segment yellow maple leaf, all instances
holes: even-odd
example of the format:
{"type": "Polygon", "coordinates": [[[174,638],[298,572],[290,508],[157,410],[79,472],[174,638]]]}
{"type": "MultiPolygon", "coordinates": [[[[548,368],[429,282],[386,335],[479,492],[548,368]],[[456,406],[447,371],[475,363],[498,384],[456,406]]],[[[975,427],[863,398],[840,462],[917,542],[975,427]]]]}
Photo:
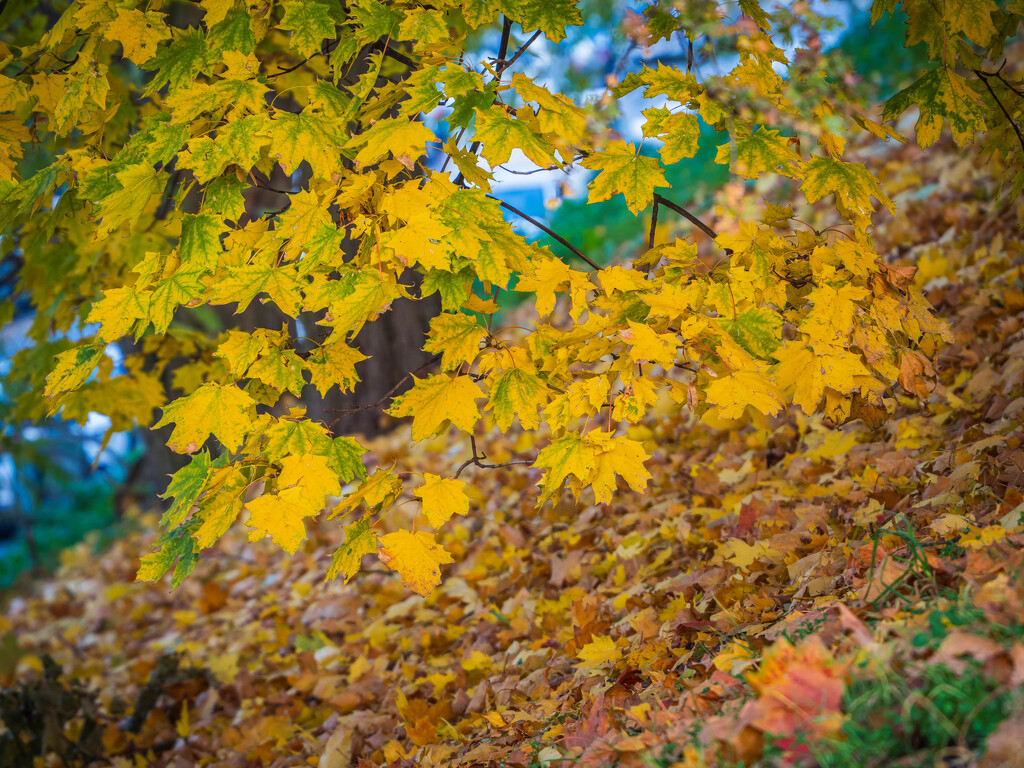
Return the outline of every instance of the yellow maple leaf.
{"type": "Polygon", "coordinates": [[[643,462],[650,458],[644,450],[642,444],[625,436],[613,436],[611,432],[595,430],[586,435],[586,441],[594,450],[594,469],[591,481],[597,503],[605,503],[610,502],[617,487],[615,476],[620,474],[633,490],[643,492],[651,476],[643,462]]]}
{"type": "Polygon", "coordinates": [[[382,119],[361,134],[355,136],[346,144],[346,148],[362,147],[353,159],[362,166],[372,165],[390,152],[395,158],[410,168],[426,151],[426,143],[436,141],[435,134],[421,121],[402,118],[382,119]]]}
{"type": "Polygon", "coordinates": [[[707,401],[719,407],[719,417],[723,419],[736,419],[742,415],[746,406],[750,405],[765,415],[774,415],[780,411],[783,403],[779,390],[764,374],[754,369],[740,369],[710,382],[707,388],[707,401]]]}
{"type": "Polygon", "coordinates": [[[149,60],[156,53],[159,43],[168,37],[169,30],[160,14],[152,12],[145,13],[136,9],[118,8],[116,17],[109,23],[105,37],[121,43],[123,49],[124,57],[135,63],[140,65],[149,60]]]}
{"type": "Polygon", "coordinates": [[[424,473],[424,484],[413,491],[414,495],[422,500],[422,511],[434,528],[439,527],[449,520],[454,514],[466,514],[469,510],[469,499],[466,493],[466,483],[460,480],[441,477],[430,473],[424,473]]]}
{"type": "Polygon", "coordinates": [[[532,292],[536,293],[536,306],[538,314],[542,316],[549,314],[555,307],[555,292],[562,286],[570,280],[571,268],[559,259],[549,256],[535,258],[531,261],[535,271],[530,275],[525,275],[520,277],[515,290],[532,292]]]}
{"type": "Polygon", "coordinates": [[[485,396],[479,386],[468,376],[449,376],[445,374],[438,374],[422,379],[415,379],[413,388],[395,400],[388,413],[397,417],[412,416],[412,439],[418,441],[439,433],[449,420],[456,428],[470,433],[480,416],[480,410],[474,401],[485,396]]]}
{"type": "Polygon", "coordinates": [[[208,383],[201,386],[189,395],[180,398],[163,407],[163,416],[152,428],[159,428],[173,422],[175,427],[167,444],[175,452],[191,454],[199,450],[211,434],[218,438],[230,452],[237,451],[254,424],[248,413],[250,408],[257,402],[236,386],[208,383]]]}
{"type": "Polygon", "coordinates": [[[593,153],[581,162],[584,167],[601,171],[589,188],[588,203],[594,203],[608,200],[618,193],[623,194],[629,209],[635,214],[652,205],[655,187],[669,186],[659,162],[655,159],[639,155],[632,145],[621,141],[614,141],[602,152],[593,153]]]}
{"type": "Polygon", "coordinates": [[[338,495],[340,485],[337,474],[331,470],[326,457],[307,453],[302,455],[290,455],[281,460],[282,469],[278,479],[278,489],[298,488],[303,497],[319,509],[323,507],[326,495],[338,495]]]}
{"type": "Polygon", "coordinates": [[[586,644],[578,651],[577,656],[580,660],[579,667],[592,670],[617,661],[621,658],[621,652],[612,639],[606,635],[595,635],[591,642],[586,644]]]}
{"type": "Polygon", "coordinates": [[[667,369],[673,367],[678,340],[675,334],[659,334],[647,325],[628,320],[628,329],[619,333],[620,337],[630,345],[629,355],[635,362],[649,362],[657,364],[667,369]]]}
{"type": "Polygon", "coordinates": [[[306,537],[304,518],[316,515],[322,506],[311,503],[301,487],[295,487],[273,494],[267,494],[244,504],[251,514],[247,524],[251,529],[249,536],[249,541],[257,541],[269,534],[275,543],[290,554],[294,554],[306,537]]]}
{"type": "Polygon", "coordinates": [[[539,502],[543,503],[554,494],[571,475],[585,483],[593,472],[596,459],[594,448],[576,434],[569,433],[552,441],[539,452],[533,466],[549,469],[540,484],[541,493],[539,502]]]}
{"type": "Polygon", "coordinates": [[[435,542],[434,534],[422,531],[414,533],[403,529],[380,537],[378,556],[382,563],[399,574],[404,585],[421,595],[425,595],[432,591],[440,582],[440,565],[453,562],[451,555],[435,542]]]}
{"type": "Polygon", "coordinates": [[[505,371],[493,378],[490,384],[490,397],[486,408],[492,411],[495,422],[503,432],[508,430],[514,418],[518,417],[524,429],[535,429],[539,424],[538,408],[547,402],[547,387],[539,377],[521,368],[514,368],[505,371]]]}

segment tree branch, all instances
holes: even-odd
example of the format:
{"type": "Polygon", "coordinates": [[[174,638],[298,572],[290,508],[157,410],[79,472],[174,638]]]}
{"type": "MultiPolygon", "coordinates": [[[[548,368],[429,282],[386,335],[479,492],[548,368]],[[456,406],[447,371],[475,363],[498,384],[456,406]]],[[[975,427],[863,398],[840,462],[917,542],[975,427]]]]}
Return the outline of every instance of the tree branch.
{"type": "Polygon", "coordinates": [[[1023,152],[1024,150],[1024,136],[1019,128],[991,86],[988,81],[988,73],[975,69],[975,73],[983,83],[1013,129],[1017,137],[1023,152]]]}
{"type": "Polygon", "coordinates": [[[561,236],[531,216],[512,205],[488,193],[487,197],[499,202],[500,206],[529,222],[547,234],[572,252],[595,270],[600,270],[601,267],[561,236]]]}
{"type": "Polygon", "coordinates": [[[659,194],[655,192],[655,213],[659,204],[664,205],[685,218],[697,227],[712,239],[717,239],[718,236],[716,232],[687,210],[679,205],[659,194]]]}
{"type": "Polygon", "coordinates": [[[496,71],[499,75],[514,64],[525,52],[530,46],[541,34],[541,30],[537,30],[516,52],[512,57],[505,62],[500,63],[496,71]]]}
{"type": "Polygon", "coordinates": [[[386,55],[414,70],[417,66],[417,62],[398,51],[393,48],[389,42],[383,43],[378,41],[370,47],[386,55]]]}
{"type": "Polygon", "coordinates": [[[324,409],[328,412],[338,414],[336,418],[331,423],[332,428],[344,417],[365,411],[381,407],[408,378],[422,371],[435,363],[441,359],[441,354],[437,354],[429,360],[419,367],[405,374],[388,392],[375,402],[349,409],[324,409]]]}
{"type": "Polygon", "coordinates": [[[454,478],[457,479],[466,468],[471,465],[486,469],[493,469],[516,465],[532,465],[535,460],[519,460],[507,462],[499,464],[483,464],[483,460],[487,458],[486,455],[478,452],[475,440],[475,436],[470,435],[470,439],[472,451],[472,457],[463,463],[455,473],[454,478]]]}

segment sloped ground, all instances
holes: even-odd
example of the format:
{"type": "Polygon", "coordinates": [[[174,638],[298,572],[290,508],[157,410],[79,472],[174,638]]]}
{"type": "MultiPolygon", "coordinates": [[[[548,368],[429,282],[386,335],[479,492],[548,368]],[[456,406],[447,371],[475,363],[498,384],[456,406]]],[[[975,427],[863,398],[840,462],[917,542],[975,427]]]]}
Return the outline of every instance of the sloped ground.
{"type": "MultiPolygon", "coordinates": [[[[878,233],[879,250],[921,267],[917,279],[956,337],[942,353],[941,381],[924,408],[907,398],[893,421],[878,430],[856,421],[838,430],[804,416],[719,430],[664,412],[636,431],[656,448],[649,496],[621,495],[615,505],[533,509],[535,477],[522,467],[471,472],[478,508],[452,525],[443,542],[456,558],[439,589],[425,599],[410,594],[389,571],[363,573],[348,585],[321,583],[339,534],[327,523],[293,559],[267,545],[249,545],[240,526],[207,556],[180,590],[131,582],[147,537],[133,535],[97,558],[80,546],[57,576],[8,601],[0,626],[0,683],[4,683],[2,750],[46,745],[75,764],[142,766],[550,765],[620,765],[1023,766],[1024,733],[1024,504],[1024,332],[1023,249],[1017,226],[1021,203],[998,203],[979,162],[963,155],[888,149],[885,182],[901,212],[878,233]]],[[[409,449],[402,430],[376,446],[384,460],[405,459],[446,474],[470,454],[468,445],[435,443],[409,449]]],[[[485,441],[489,458],[501,463],[513,445],[529,454],[529,437],[485,441]]]]}

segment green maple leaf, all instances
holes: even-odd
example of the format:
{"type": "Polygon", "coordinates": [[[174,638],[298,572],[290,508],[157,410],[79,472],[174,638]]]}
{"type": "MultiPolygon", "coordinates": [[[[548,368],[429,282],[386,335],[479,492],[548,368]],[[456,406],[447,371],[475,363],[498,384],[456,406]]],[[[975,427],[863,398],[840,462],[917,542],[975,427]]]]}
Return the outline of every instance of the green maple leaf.
{"type": "Polygon", "coordinates": [[[881,188],[877,178],[862,164],[841,162],[828,157],[814,156],[804,168],[805,177],[801,187],[808,201],[812,203],[834,192],[838,202],[849,209],[864,214],[871,213],[874,209],[869,198],[873,196],[885,205],[890,211],[894,212],[893,203],[881,188]]]}
{"type": "Polygon", "coordinates": [[[477,108],[475,138],[483,144],[482,154],[492,168],[509,160],[513,149],[519,149],[532,161],[539,166],[545,167],[555,162],[552,145],[544,138],[531,130],[527,124],[521,120],[510,117],[501,106],[493,105],[485,109],[477,108]]]}
{"type": "Polygon", "coordinates": [[[174,502],[163,515],[160,522],[161,526],[174,529],[185,520],[191,508],[205,487],[211,468],[211,459],[208,451],[203,450],[192,456],[190,463],[175,472],[162,498],[174,498],[174,502]]]}
{"type": "Polygon", "coordinates": [[[479,353],[479,342],[487,334],[472,315],[461,313],[443,313],[431,319],[429,338],[424,347],[425,351],[442,354],[441,370],[446,371],[458,370],[464,363],[473,361],[479,353]]]}
{"type": "MultiPolygon", "coordinates": [[[[289,118],[279,114],[272,124],[264,115],[249,115],[232,119],[219,128],[214,144],[218,155],[223,155],[225,162],[237,165],[247,172],[261,159],[262,148],[271,142],[271,127],[275,130],[274,139],[277,140],[286,135],[297,141],[305,138],[303,131],[306,123],[301,123],[302,128],[297,128],[290,123],[289,118]],[[288,134],[287,126],[294,128],[294,133],[288,134]]],[[[276,145],[279,151],[283,149],[288,160],[295,163],[294,153],[299,151],[299,147],[281,147],[276,145]]]]}
{"type": "Polygon", "coordinates": [[[199,522],[192,535],[196,548],[200,550],[211,546],[226,533],[241,513],[244,493],[251,483],[237,467],[226,466],[218,477],[214,488],[199,502],[199,509],[195,517],[199,522]]]}
{"type": "Polygon", "coordinates": [[[173,274],[157,283],[152,292],[149,305],[149,317],[158,333],[165,333],[178,307],[188,303],[202,295],[204,288],[200,278],[207,273],[201,267],[185,264],[178,268],[173,274]]]}
{"type": "Polygon", "coordinates": [[[376,0],[360,0],[351,10],[352,15],[361,28],[358,36],[364,40],[375,40],[382,37],[390,36],[400,17],[399,13],[384,5],[376,0]]]}
{"type": "Polygon", "coordinates": [[[192,521],[165,533],[159,538],[155,545],[157,551],[144,555],[141,559],[136,577],[136,581],[158,581],[173,565],[174,571],[171,581],[171,588],[176,589],[192,571],[199,559],[192,536],[198,525],[198,521],[192,521]]]}
{"type": "Polygon", "coordinates": [[[565,26],[583,26],[583,17],[576,0],[503,0],[502,6],[509,17],[520,23],[525,34],[539,29],[551,40],[556,43],[565,38],[565,26]]]}
{"type": "Polygon", "coordinates": [[[782,317],[776,312],[763,308],[748,308],[737,315],[736,319],[722,319],[722,324],[737,343],[752,355],[763,358],[772,354],[781,344],[781,330],[783,323],[782,317]]]}
{"type": "Polygon", "coordinates": [[[532,466],[549,469],[540,484],[541,494],[538,502],[542,504],[561,488],[564,482],[572,475],[583,483],[589,478],[595,466],[596,458],[594,448],[583,440],[579,434],[568,433],[554,440],[541,450],[532,466]]]}
{"type": "Polygon", "coordinates": [[[303,369],[303,361],[293,351],[284,349],[271,349],[249,367],[247,373],[250,378],[256,378],[273,388],[281,392],[288,390],[297,396],[301,396],[305,383],[302,375],[303,369]]]}
{"type": "Polygon", "coordinates": [[[885,104],[882,119],[886,121],[895,119],[912,106],[917,105],[921,111],[915,126],[918,144],[925,148],[938,141],[944,121],[949,121],[952,135],[959,147],[974,140],[975,131],[986,131],[985,112],[981,101],[965,80],[954,73],[951,69],[940,67],[927,73],[905,89],[892,96],[885,104]]]}
{"type": "Polygon", "coordinates": [[[290,454],[300,455],[310,453],[322,455],[331,439],[324,425],[302,418],[296,419],[278,419],[262,433],[267,441],[265,448],[266,454],[274,460],[290,454]]]}
{"type": "Polygon", "coordinates": [[[362,557],[367,554],[375,554],[377,550],[377,539],[367,517],[345,527],[345,540],[335,552],[326,575],[325,581],[330,581],[340,576],[346,584],[359,570],[362,557]]]}
{"type": "Polygon", "coordinates": [[[536,429],[539,425],[538,408],[547,402],[547,388],[541,379],[534,374],[516,368],[504,371],[491,383],[489,400],[485,408],[492,410],[495,423],[504,432],[508,430],[514,418],[518,418],[524,429],[536,429]]]}
{"type": "MultiPolygon", "coordinates": [[[[154,124],[147,133],[150,140],[146,146],[145,153],[146,161],[154,165],[165,165],[189,140],[188,130],[185,125],[163,122],[154,124]]],[[[160,114],[154,115],[154,119],[170,119],[167,115],[160,114]]]]}
{"type": "MultiPolygon", "coordinates": [[[[231,8],[222,20],[209,29],[208,42],[210,49],[215,51],[234,50],[247,54],[253,53],[256,43],[255,35],[252,28],[250,12],[245,8],[231,8]]],[[[333,25],[329,34],[333,37],[333,25]]],[[[288,5],[286,2],[286,17],[288,5]]]]}
{"type": "MultiPolygon", "coordinates": [[[[793,171],[791,167],[799,163],[801,158],[796,152],[791,149],[786,138],[780,136],[780,132],[762,127],[752,134],[738,136],[735,141],[736,163],[731,166],[732,171],[749,179],[756,179],[766,171],[778,172],[791,175],[793,171]]],[[[716,164],[730,164],[733,148],[733,143],[727,143],[717,147],[716,164]]]]}
{"type": "Polygon", "coordinates": [[[442,309],[447,312],[458,311],[464,304],[468,296],[468,285],[472,284],[473,276],[470,268],[465,268],[457,272],[451,272],[439,269],[430,269],[424,277],[421,289],[421,296],[426,297],[436,293],[440,294],[442,309]]]}
{"type": "Polygon", "coordinates": [[[354,438],[346,436],[341,436],[333,439],[322,449],[318,448],[315,452],[322,455],[327,459],[328,465],[345,483],[353,482],[357,479],[366,479],[366,468],[362,458],[366,451],[364,447],[354,438]]]}
{"type": "Polygon", "coordinates": [[[217,437],[229,451],[237,451],[251,427],[252,422],[248,414],[250,408],[256,404],[254,400],[235,386],[210,383],[202,385],[191,393],[164,406],[162,418],[154,425],[154,429],[173,423],[175,427],[167,445],[179,453],[192,454],[199,450],[211,435],[217,437]]]}
{"type": "Polygon", "coordinates": [[[323,40],[335,37],[335,24],[331,10],[326,3],[322,3],[315,0],[285,0],[282,4],[285,10],[280,28],[292,32],[291,47],[301,57],[308,58],[320,52],[323,40]]]}
{"type": "Polygon", "coordinates": [[[658,160],[637,154],[633,146],[622,141],[614,141],[602,152],[592,154],[582,161],[583,167],[602,171],[589,187],[588,203],[604,202],[619,193],[623,195],[630,211],[636,214],[650,206],[654,197],[654,187],[669,186],[658,160]]]}
{"type": "Polygon", "coordinates": [[[145,90],[145,95],[153,94],[166,84],[175,90],[192,84],[200,72],[207,73],[213,57],[202,30],[193,26],[179,31],[174,40],[166,46],[161,46],[154,57],[144,64],[142,68],[157,71],[145,90]]]}
{"type": "Polygon", "coordinates": [[[183,219],[178,251],[182,262],[209,271],[216,270],[222,249],[220,237],[225,231],[221,220],[211,214],[186,214],[183,219]]]}
{"type": "Polygon", "coordinates": [[[241,192],[246,188],[245,183],[232,176],[215,179],[206,186],[202,211],[211,213],[233,222],[238,222],[245,209],[245,200],[241,192]]]}

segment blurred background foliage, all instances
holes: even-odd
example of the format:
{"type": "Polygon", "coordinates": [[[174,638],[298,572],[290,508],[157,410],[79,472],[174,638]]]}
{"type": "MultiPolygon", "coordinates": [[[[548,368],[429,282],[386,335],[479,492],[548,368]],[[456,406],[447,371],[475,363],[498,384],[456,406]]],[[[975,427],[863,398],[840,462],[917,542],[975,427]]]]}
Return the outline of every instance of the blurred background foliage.
{"type": "MultiPolygon", "coordinates": [[[[138,433],[119,435],[107,445],[102,438],[108,426],[99,417],[83,426],[56,417],[34,426],[19,420],[15,412],[18,392],[0,383],[0,589],[55,567],[62,549],[90,536],[97,551],[131,525],[138,502],[164,490],[136,482],[132,470],[144,448],[138,433]]],[[[521,63],[533,77],[542,70],[548,83],[582,103],[600,94],[608,82],[644,65],[685,64],[686,57],[680,42],[666,41],[646,50],[629,41],[621,25],[624,12],[635,21],[643,6],[607,0],[584,0],[585,27],[567,29],[568,37],[560,45],[545,44],[539,57],[521,63]]],[[[607,202],[587,206],[585,196],[575,196],[569,179],[506,175],[497,177],[496,195],[511,200],[602,264],[630,257],[645,244],[650,215],[632,216],[619,195],[607,202]]],[[[867,3],[814,3],[815,11],[840,18],[831,37],[834,67],[830,77],[845,77],[866,101],[880,101],[907,84],[926,61],[922,45],[906,50],[903,18],[887,15],[872,27],[867,3]]],[[[714,191],[728,180],[727,167],[714,163],[716,138],[708,134],[696,156],[666,169],[673,201],[699,212],[705,209],[714,191]]],[[[9,255],[0,265],[0,374],[6,374],[24,344],[19,325],[27,320],[28,305],[18,301],[16,266],[9,255]]],[[[36,27],[51,25],[58,16],[53,3],[14,2],[7,6],[0,21],[5,41],[32,37],[36,27]]],[[[26,175],[50,161],[52,148],[38,145],[27,152],[19,171],[26,175]]],[[[480,59],[493,54],[499,35],[497,24],[476,41],[480,59]]],[[[639,115],[619,113],[624,136],[633,141],[639,115]]],[[[527,227],[523,230],[564,257],[566,252],[548,236],[527,227]]],[[[507,294],[505,309],[513,307],[519,294],[507,294]]],[[[701,52],[713,59],[717,50],[707,47],[701,52]]],[[[656,149],[648,144],[643,151],[653,154],[656,149]]]]}

